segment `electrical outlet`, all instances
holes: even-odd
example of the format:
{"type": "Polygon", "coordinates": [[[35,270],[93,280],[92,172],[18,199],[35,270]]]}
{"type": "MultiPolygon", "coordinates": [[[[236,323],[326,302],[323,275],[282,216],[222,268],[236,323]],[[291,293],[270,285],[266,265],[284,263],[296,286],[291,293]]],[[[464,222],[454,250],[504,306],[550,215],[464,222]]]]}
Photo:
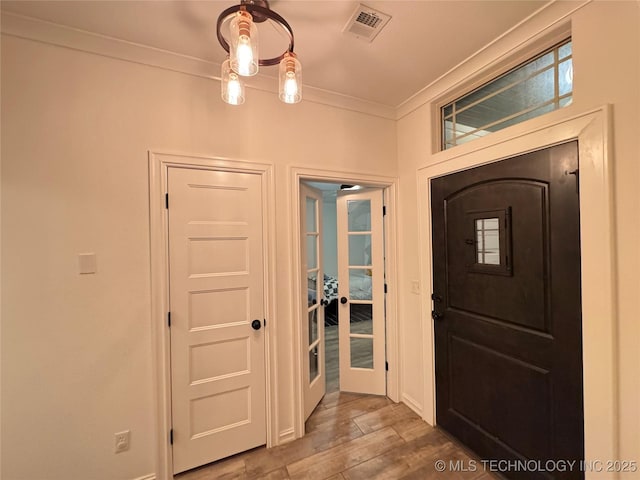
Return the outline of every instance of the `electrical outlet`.
{"type": "Polygon", "coordinates": [[[121,432],[115,433],[115,453],[120,453],[129,450],[130,442],[130,430],[126,430],[121,432]]]}

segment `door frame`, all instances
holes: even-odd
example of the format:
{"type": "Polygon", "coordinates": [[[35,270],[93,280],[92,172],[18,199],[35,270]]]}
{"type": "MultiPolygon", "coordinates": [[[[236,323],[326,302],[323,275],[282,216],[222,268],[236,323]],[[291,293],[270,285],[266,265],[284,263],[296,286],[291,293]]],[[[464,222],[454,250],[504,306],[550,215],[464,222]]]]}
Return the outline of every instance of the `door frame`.
{"type": "MultiPolygon", "coordinates": [[[[582,313],[584,421],[585,459],[589,461],[596,459],[618,459],[616,330],[614,224],[612,193],[611,106],[602,107],[578,114],[572,107],[557,111],[451,150],[432,154],[428,160],[430,164],[417,170],[419,232],[420,244],[426,247],[420,249],[420,277],[423,285],[429,285],[421,293],[422,319],[423,367],[425,375],[423,419],[432,425],[436,424],[435,407],[435,372],[434,337],[430,295],[433,290],[430,184],[430,179],[578,139],[579,159],[582,313]]],[[[586,478],[592,478],[598,472],[586,472],[586,478]]]]}
{"type": "Polygon", "coordinates": [[[398,177],[372,175],[336,170],[325,170],[291,166],[289,170],[289,198],[291,226],[291,250],[292,254],[291,269],[291,291],[296,292],[291,303],[291,317],[293,321],[293,338],[296,343],[293,350],[294,404],[294,434],[297,439],[305,434],[304,403],[304,389],[302,365],[303,343],[302,330],[299,325],[299,313],[302,309],[302,298],[307,295],[302,290],[300,233],[300,182],[305,181],[315,181],[345,184],[360,184],[383,189],[383,196],[386,213],[383,220],[385,248],[385,269],[388,287],[385,309],[386,319],[386,356],[389,366],[387,373],[387,396],[395,402],[399,402],[399,376],[401,369],[399,364],[398,343],[399,336],[398,329],[397,300],[398,284],[397,261],[397,213],[398,177]]]}
{"type": "Polygon", "coordinates": [[[273,165],[225,158],[148,151],[149,171],[150,245],[152,359],[154,375],[153,384],[155,394],[156,470],[158,479],[171,479],[173,470],[172,449],[169,439],[171,423],[170,337],[167,322],[169,295],[168,211],[165,207],[165,195],[167,191],[168,167],[174,167],[256,174],[261,176],[263,212],[264,295],[267,326],[264,330],[265,339],[266,423],[266,442],[268,447],[277,444],[277,402],[273,379],[277,377],[275,357],[275,336],[271,334],[277,320],[275,297],[275,206],[273,165]]]}

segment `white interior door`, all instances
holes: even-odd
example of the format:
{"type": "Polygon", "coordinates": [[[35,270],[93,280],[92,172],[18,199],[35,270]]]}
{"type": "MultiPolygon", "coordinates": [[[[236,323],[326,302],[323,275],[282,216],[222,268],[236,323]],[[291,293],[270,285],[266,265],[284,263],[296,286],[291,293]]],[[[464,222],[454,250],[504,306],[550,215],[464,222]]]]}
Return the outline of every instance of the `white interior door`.
{"type": "Polygon", "coordinates": [[[300,202],[301,220],[302,274],[303,283],[302,290],[304,297],[301,315],[302,333],[305,345],[303,357],[305,420],[310,415],[324,395],[326,384],[324,332],[324,306],[326,302],[324,298],[324,279],[322,265],[322,193],[305,184],[301,184],[300,202]]]}
{"type": "Polygon", "coordinates": [[[385,342],[384,256],[383,215],[383,194],[381,189],[369,189],[352,192],[339,192],[337,200],[338,272],[339,277],[338,296],[340,390],[381,395],[386,393],[385,342]]]}
{"type": "Polygon", "coordinates": [[[266,443],[264,306],[261,176],[253,174],[180,168],[168,168],[171,337],[171,370],[174,474],[266,443]]]}

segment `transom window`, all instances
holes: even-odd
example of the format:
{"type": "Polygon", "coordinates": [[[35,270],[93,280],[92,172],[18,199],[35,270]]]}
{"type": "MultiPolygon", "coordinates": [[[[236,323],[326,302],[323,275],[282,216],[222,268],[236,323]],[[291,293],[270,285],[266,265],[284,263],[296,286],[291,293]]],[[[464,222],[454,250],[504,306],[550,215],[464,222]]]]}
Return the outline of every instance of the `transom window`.
{"type": "Polygon", "coordinates": [[[441,108],[442,132],[442,148],[447,149],[568,105],[572,102],[573,73],[572,58],[572,45],[569,39],[499,77],[448,104],[441,108]]]}

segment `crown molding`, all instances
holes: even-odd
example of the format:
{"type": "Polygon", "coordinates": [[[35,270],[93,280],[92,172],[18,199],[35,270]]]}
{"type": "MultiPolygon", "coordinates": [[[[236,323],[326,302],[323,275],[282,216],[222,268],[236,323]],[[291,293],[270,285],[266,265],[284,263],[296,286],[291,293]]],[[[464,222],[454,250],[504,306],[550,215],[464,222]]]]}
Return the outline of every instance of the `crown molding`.
{"type": "MultiPolygon", "coordinates": [[[[424,105],[436,101],[448,93],[462,88],[471,79],[491,73],[527,48],[535,45],[568,22],[573,14],[594,0],[559,1],[555,0],[545,5],[496,39],[467,58],[437,79],[397,106],[385,105],[304,84],[304,102],[315,103],[392,120],[399,120],[424,105]]],[[[162,69],[205,78],[219,83],[220,64],[203,59],[156,48],[9,12],[2,12],[1,25],[2,34],[44,43],[162,69]]],[[[277,95],[277,78],[259,73],[245,81],[246,88],[262,91],[277,95]]]]}
{"type": "MultiPolygon", "coordinates": [[[[2,12],[0,29],[2,34],[102,56],[209,79],[219,83],[220,64],[202,59],[115,38],[35,18],[8,12],[2,12]]],[[[304,92],[304,101],[320,104],[392,120],[396,120],[396,107],[372,102],[303,84],[304,92]]],[[[245,82],[246,88],[264,91],[277,95],[277,78],[258,74],[245,82]]]]}

